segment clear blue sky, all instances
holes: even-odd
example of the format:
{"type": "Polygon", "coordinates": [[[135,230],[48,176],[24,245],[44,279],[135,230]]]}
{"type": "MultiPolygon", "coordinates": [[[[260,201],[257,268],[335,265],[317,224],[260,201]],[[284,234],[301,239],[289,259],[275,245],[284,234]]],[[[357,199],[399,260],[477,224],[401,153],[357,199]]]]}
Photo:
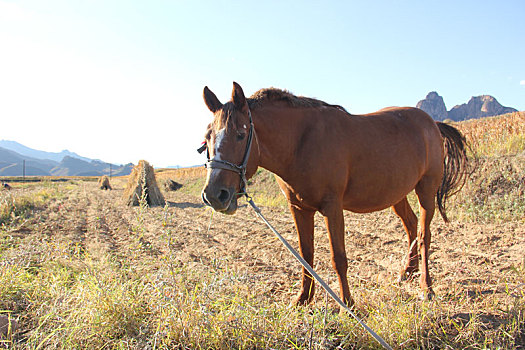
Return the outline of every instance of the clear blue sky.
{"type": "Polygon", "coordinates": [[[274,86],[343,106],[355,114],[371,112],[387,106],[413,106],[430,91],[437,91],[444,99],[448,109],[481,94],[494,95],[502,105],[525,109],[525,1],[402,1],[160,1],[0,0],[0,139],[14,140],[34,148],[50,151],[70,150],[88,157],[116,163],[126,163],[146,159],[156,167],[199,164],[205,161],[195,151],[212,116],[203,103],[201,90],[207,84],[223,103],[229,99],[233,81],[239,82],[248,96],[260,88],[274,86]]]}

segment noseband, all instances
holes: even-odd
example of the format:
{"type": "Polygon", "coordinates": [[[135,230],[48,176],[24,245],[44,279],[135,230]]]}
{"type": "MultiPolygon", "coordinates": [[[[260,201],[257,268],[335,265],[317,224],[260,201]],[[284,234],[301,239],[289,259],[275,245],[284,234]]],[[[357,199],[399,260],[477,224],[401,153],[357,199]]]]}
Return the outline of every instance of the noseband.
{"type": "Polygon", "coordinates": [[[230,162],[218,159],[210,158],[206,143],[205,143],[197,150],[200,154],[205,150],[207,150],[207,162],[205,163],[205,167],[211,169],[221,169],[231,171],[239,174],[240,178],[240,191],[237,195],[247,195],[246,190],[247,184],[246,173],[246,169],[250,153],[253,140],[254,128],[253,122],[250,109],[248,113],[250,125],[246,147],[245,151],[241,165],[237,165],[230,162]]]}

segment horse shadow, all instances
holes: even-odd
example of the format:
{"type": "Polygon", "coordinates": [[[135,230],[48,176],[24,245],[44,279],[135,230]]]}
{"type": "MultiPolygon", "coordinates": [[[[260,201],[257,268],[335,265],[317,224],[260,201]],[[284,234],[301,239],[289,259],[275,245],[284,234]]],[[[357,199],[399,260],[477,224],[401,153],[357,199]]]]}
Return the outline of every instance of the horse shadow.
{"type": "Polygon", "coordinates": [[[193,208],[201,208],[205,206],[205,205],[200,203],[186,202],[173,202],[167,201],[168,206],[171,207],[182,209],[193,208]]]}

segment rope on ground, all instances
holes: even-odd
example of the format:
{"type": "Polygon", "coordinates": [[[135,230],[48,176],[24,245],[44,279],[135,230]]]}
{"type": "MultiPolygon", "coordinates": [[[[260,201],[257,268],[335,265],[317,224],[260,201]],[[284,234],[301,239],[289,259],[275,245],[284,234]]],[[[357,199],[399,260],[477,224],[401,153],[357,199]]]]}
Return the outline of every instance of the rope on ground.
{"type": "Polygon", "coordinates": [[[391,350],[393,348],[368,326],[358,317],[353,312],[321,278],[296,250],[291,246],[285,238],[281,236],[277,230],[272,226],[262,214],[260,208],[257,207],[250,196],[246,195],[247,200],[256,213],[269,228],[293,255],[314,278],[339,305],[344,309],[381,345],[386,349],[391,350]]]}

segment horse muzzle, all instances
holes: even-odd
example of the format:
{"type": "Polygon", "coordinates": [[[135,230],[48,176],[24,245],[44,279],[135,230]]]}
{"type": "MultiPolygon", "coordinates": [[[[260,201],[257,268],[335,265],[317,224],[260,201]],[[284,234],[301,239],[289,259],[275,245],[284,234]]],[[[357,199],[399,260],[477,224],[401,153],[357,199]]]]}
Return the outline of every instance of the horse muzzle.
{"type": "Polygon", "coordinates": [[[216,211],[221,213],[230,215],[235,213],[238,207],[237,202],[237,196],[235,190],[232,188],[226,188],[214,189],[207,186],[202,192],[201,196],[203,201],[206,205],[210,206],[216,211]]]}

